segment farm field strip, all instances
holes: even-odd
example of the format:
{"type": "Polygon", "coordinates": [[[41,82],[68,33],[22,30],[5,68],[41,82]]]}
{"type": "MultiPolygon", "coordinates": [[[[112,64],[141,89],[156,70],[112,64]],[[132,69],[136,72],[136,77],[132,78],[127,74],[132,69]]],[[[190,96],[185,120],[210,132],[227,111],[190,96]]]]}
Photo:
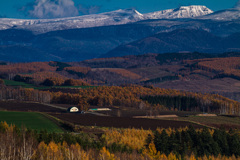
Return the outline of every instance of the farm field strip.
{"type": "Polygon", "coordinates": [[[27,111],[36,112],[62,112],[63,109],[57,108],[56,107],[54,108],[53,106],[49,106],[45,104],[30,102],[26,103],[28,102],[9,101],[0,101],[0,110],[15,111],[20,111],[29,112],[27,111]]]}
{"type": "Polygon", "coordinates": [[[171,73],[166,71],[160,67],[147,67],[145,68],[129,69],[129,71],[133,72],[142,76],[143,79],[152,79],[160,77],[169,76],[174,75],[172,74],[171,73]]]}
{"type": "Polygon", "coordinates": [[[63,132],[61,128],[60,128],[53,122],[41,114],[40,113],[26,112],[14,112],[4,111],[0,111],[0,121],[5,121],[9,124],[13,124],[20,128],[23,126],[27,128],[33,129],[38,131],[42,130],[46,130],[49,132],[63,132]]]}
{"type": "Polygon", "coordinates": [[[4,79],[4,81],[5,85],[10,86],[16,87],[20,86],[24,88],[31,88],[41,90],[48,90],[56,88],[59,89],[72,89],[70,88],[77,89],[82,89],[93,88],[97,86],[36,86],[32,84],[24,83],[26,82],[21,82],[10,80],[8,80],[4,79]]]}
{"type": "Polygon", "coordinates": [[[85,126],[93,126],[104,127],[125,128],[139,128],[155,130],[158,128],[170,128],[168,127],[175,128],[183,128],[187,126],[191,125],[197,128],[202,128],[203,126],[196,124],[184,121],[164,120],[149,119],[139,118],[117,117],[101,116],[97,116],[86,114],[79,114],[63,113],[59,114],[51,113],[49,114],[61,120],[75,124],[85,126]]]}
{"type": "MultiPolygon", "coordinates": [[[[174,118],[174,120],[185,121],[201,124],[210,126],[215,127],[220,127],[222,125],[228,127],[235,127],[240,128],[240,117],[232,117],[220,116],[210,117],[194,116],[191,116],[187,117],[180,117],[174,118]]],[[[164,119],[173,120],[173,118],[172,118],[166,118],[164,119]]]]}
{"type": "Polygon", "coordinates": [[[67,108],[65,107],[63,107],[51,104],[44,103],[43,105],[47,106],[58,109],[65,111],[67,111],[67,108]]]}
{"type": "Polygon", "coordinates": [[[29,87],[35,87],[33,85],[25,83],[26,82],[21,82],[10,80],[8,80],[4,79],[4,81],[5,85],[10,86],[16,86],[29,87]]]}

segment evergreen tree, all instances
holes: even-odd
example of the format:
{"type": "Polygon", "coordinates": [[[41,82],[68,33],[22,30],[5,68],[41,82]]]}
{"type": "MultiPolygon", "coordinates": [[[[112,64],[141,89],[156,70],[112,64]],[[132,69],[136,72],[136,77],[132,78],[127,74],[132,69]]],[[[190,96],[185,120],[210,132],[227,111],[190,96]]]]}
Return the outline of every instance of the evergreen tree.
{"type": "Polygon", "coordinates": [[[240,136],[238,134],[234,134],[230,137],[229,142],[229,147],[230,155],[240,156],[240,136]]]}
{"type": "Polygon", "coordinates": [[[223,155],[230,155],[229,150],[229,148],[227,140],[227,134],[225,130],[224,129],[218,130],[218,129],[214,131],[213,136],[214,141],[217,143],[220,149],[220,153],[223,155]]]}
{"type": "Polygon", "coordinates": [[[159,151],[162,153],[169,154],[170,152],[168,145],[169,147],[169,140],[168,133],[167,135],[165,128],[161,133],[161,134],[157,131],[155,132],[154,143],[158,152],[159,151]]]}

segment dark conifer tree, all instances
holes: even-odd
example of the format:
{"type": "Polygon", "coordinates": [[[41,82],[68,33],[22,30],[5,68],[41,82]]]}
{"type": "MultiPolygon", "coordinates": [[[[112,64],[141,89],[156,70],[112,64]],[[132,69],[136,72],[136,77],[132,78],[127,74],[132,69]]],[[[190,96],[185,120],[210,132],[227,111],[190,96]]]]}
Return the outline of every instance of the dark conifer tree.
{"type": "Polygon", "coordinates": [[[154,143],[156,147],[157,151],[159,151],[163,153],[168,154],[170,153],[169,146],[168,148],[169,144],[169,140],[168,133],[167,135],[165,128],[161,133],[161,134],[157,131],[155,132],[154,143]]]}
{"type": "Polygon", "coordinates": [[[218,145],[220,149],[220,153],[223,155],[230,155],[229,150],[229,148],[227,140],[227,134],[225,130],[223,129],[219,130],[215,130],[213,135],[213,139],[218,145]]]}

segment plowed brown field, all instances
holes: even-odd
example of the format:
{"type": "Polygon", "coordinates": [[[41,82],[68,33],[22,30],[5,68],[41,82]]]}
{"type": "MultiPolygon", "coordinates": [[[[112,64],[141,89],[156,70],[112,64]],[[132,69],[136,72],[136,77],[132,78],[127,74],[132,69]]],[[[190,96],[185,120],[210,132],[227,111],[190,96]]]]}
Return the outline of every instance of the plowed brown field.
{"type": "Polygon", "coordinates": [[[66,121],[75,124],[86,126],[94,126],[105,127],[126,128],[139,128],[155,130],[157,128],[167,128],[171,127],[172,128],[176,128],[185,127],[191,125],[195,127],[196,128],[202,128],[202,126],[188,122],[181,121],[167,120],[146,119],[142,118],[138,118],[118,117],[102,116],[98,116],[87,114],[77,114],[65,113],[59,114],[51,113],[51,115],[56,117],[64,121],[66,121]]]}

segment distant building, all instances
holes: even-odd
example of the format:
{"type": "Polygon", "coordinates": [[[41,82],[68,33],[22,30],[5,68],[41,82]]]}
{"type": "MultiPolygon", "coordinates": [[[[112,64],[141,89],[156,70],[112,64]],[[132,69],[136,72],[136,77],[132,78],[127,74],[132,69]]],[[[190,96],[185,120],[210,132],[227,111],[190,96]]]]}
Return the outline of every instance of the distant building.
{"type": "Polygon", "coordinates": [[[69,107],[67,111],[72,113],[77,112],[79,112],[79,109],[77,107],[73,106],[74,107],[69,107]]]}

